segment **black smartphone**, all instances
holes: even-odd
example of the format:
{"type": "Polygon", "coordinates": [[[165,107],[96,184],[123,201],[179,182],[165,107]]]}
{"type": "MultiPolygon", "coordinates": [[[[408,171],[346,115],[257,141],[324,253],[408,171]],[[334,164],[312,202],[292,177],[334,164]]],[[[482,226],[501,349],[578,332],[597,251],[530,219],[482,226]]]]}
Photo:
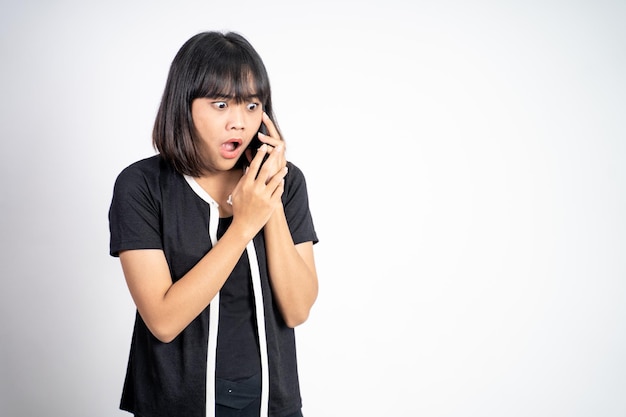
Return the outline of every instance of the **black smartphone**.
{"type": "MultiPolygon", "coordinates": [[[[252,155],[252,159],[256,156],[257,151],[263,144],[258,137],[258,134],[253,137],[253,138],[249,145],[249,150],[250,148],[252,155]]],[[[261,125],[259,129],[259,132],[267,135],[267,129],[264,123],[261,123],[261,125]]],[[[261,167],[270,155],[266,154],[262,162],[261,167]]]]}

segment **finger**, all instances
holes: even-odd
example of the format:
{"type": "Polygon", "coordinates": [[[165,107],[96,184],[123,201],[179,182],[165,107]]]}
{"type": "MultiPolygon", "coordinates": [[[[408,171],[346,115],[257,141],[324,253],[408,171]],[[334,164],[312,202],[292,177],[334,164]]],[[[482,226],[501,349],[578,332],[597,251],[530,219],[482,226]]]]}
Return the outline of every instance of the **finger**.
{"type": "MultiPolygon", "coordinates": [[[[284,185],[284,179],[288,172],[288,168],[285,166],[270,179],[267,184],[267,190],[272,190],[273,195],[277,190],[281,190],[284,185]]],[[[281,193],[282,195],[282,190],[281,193]]]]}
{"type": "Polygon", "coordinates": [[[259,140],[263,143],[265,143],[273,147],[275,147],[283,143],[282,139],[268,135],[266,135],[260,132],[258,132],[257,136],[259,140]]]}
{"type": "Polygon", "coordinates": [[[275,148],[268,148],[269,156],[260,169],[259,176],[266,179],[266,182],[284,167],[286,166],[286,161],[284,155],[284,145],[280,144],[275,148]]]}
{"type": "Polygon", "coordinates": [[[285,182],[284,179],[280,181],[278,185],[274,190],[271,196],[272,201],[276,203],[280,203],[282,195],[283,195],[284,191],[284,186],[285,182]]]}
{"type": "Polygon", "coordinates": [[[255,156],[252,159],[244,175],[249,176],[254,180],[258,175],[262,165],[264,157],[268,154],[268,151],[271,147],[266,144],[262,144],[258,149],[255,156]]]}
{"type": "Polygon", "coordinates": [[[258,132],[257,134],[258,138],[261,142],[272,146],[273,148],[282,142],[280,139],[272,137],[272,136],[261,133],[263,132],[258,132]]]}
{"type": "Polygon", "coordinates": [[[278,160],[282,160],[284,162],[279,166],[284,166],[285,164],[285,146],[284,142],[280,142],[273,146],[269,146],[267,150],[269,156],[275,155],[276,156],[272,159],[278,160]]]}
{"type": "Polygon", "coordinates": [[[268,135],[262,135],[266,137],[269,136],[275,140],[282,142],[282,139],[275,125],[268,115],[266,114],[268,113],[263,112],[262,119],[262,120],[265,125],[267,129],[268,135]]]}

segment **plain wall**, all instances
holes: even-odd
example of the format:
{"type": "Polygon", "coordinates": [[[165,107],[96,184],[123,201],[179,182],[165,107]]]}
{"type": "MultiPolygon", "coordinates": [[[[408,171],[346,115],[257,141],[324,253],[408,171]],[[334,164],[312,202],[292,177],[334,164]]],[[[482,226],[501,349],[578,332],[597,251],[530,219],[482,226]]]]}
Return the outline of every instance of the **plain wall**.
{"type": "Polygon", "coordinates": [[[319,243],[316,250],[321,292],[308,322],[296,329],[305,416],[555,417],[626,416],[626,221],[626,77],[626,5],[620,1],[314,1],[20,1],[0,1],[0,125],[1,148],[0,236],[0,415],[10,417],[53,416],[104,417],[129,415],[118,410],[135,311],[117,259],[108,256],[108,211],[114,178],[130,162],[152,155],[151,128],[172,58],[185,40],[202,30],[234,30],[246,36],[264,58],[272,83],[276,113],[288,144],[288,158],[305,172],[319,243]]]}

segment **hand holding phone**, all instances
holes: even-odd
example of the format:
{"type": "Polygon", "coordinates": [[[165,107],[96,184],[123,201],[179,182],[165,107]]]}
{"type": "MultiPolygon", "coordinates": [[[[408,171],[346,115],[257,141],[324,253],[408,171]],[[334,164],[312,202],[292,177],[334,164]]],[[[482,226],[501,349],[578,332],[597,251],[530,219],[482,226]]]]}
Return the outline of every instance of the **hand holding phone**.
{"type": "MultiPolygon", "coordinates": [[[[248,162],[250,162],[256,155],[258,149],[264,144],[268,145],[268,152],[264,155],[262,163],[258,170],[260,170],[265,162],[266,162],[276,147],[280,146],[284,148],[284,142],[280,136],[278,130],[272,121],[266,113],[263,113],[262,123],[261,124],[258,133],[253,138],[249,145],[249,151],[248,162]]],[[[284,152],[280,152],[280,155],[273,159],[272,165],[275,165],[275,169],[270,169],[268,172],[268,178],[274,175],[286,166],[286,160],[284,156],[284,152]]]]}

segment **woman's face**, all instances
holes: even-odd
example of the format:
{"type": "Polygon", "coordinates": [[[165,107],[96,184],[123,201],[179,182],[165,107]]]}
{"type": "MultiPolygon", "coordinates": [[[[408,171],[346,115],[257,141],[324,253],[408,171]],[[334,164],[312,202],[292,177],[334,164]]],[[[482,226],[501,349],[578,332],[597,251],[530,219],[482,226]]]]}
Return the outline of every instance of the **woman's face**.
{"type": "Polygon", "coordinates": [[[192,101],[191,109],[193,124],[204,146],[203,154],[210,160],[206,161],[217,170],[229,170],[234,167],[257,132],[261,124],[263,111],[261,103],[258,97],[251,97],[244,100],[236,100],[232,98],[198,98],[192,101]]]}

